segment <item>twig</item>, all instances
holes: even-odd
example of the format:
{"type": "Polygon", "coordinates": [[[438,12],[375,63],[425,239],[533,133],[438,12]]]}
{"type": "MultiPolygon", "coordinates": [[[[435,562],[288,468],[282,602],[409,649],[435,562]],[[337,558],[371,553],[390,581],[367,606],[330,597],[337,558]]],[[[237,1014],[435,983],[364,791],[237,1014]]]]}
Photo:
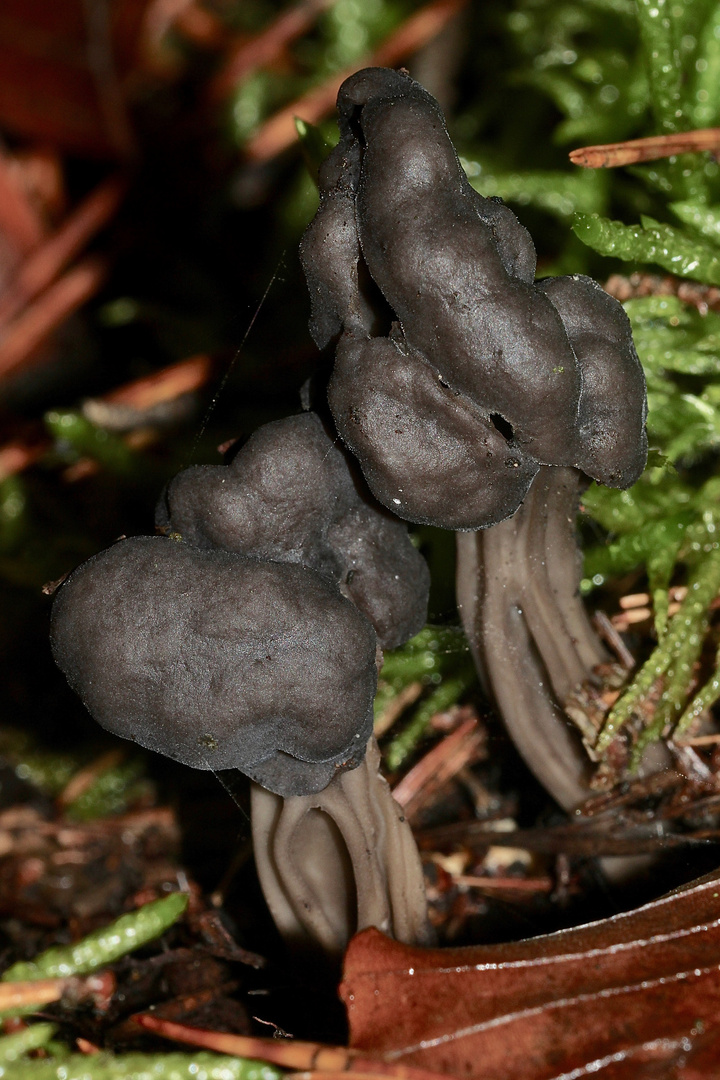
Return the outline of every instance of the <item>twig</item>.
{"type": "Polygon", "coordinates": [[[572,163],[587,168],[616,167],[648,161],[657,160],[686,152],[698,152],[709,151],[714,154],[720,151],[720,128],[716,127],[662,136],[657,136],[580,148],[570,152],[569,157],[572,163]]]}
{"type": "Polygon", "coordinates": [[[420,681],[416,680],[405,687],[390,701],[377,718],[374,724],[374,736],[379,739],[388,732],[400,715],[421,696],[424,688],[420,681]]]}
{"type": "Polygon", "coordinates": [[[393,789],[393,796],[410,818],[434,796],[441,787],[456,775],[459,769],[482,756],[485,740],[485,732],[474,714],[465,719],[455,731],[445,737],[416,764],[393,789]]]}

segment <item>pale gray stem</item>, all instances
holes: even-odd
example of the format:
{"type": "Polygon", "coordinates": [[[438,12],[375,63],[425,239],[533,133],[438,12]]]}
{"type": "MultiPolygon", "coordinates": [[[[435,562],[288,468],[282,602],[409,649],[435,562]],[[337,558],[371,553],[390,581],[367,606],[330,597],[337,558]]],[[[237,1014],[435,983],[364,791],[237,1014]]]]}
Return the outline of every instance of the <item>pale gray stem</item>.
{"type": "Polygon", "coordinates": [[[339,957],[354,932],[372,925],[406,943],[430,943],[422,866],[410,828],[379,770],[379,753],[375,739],[371,737],[364,762],[355,770],[338,774],[324,791],[310,796],[279,797],[253,783],[251,808],[253,839],[258,875],[268,906],[282,935],[291,944],[303,946],[316,941],[329,957],[339,957]]]}
{"type": "Polygon", "coordinates": [[[592,627],[579,594],[580,556],[574,532],[582,474],[574,469],[543,466],[522,505],[513,517],[485,530],[457,534],[458,558],[457,590],[459,610],[485,690],[494,701],[519,752],[540,781],[562,806],[570,809],[587,797],[588,760],[575,729],[561,707],[578,685],[591,676],[595,666],[609,659],[592,627]]]}

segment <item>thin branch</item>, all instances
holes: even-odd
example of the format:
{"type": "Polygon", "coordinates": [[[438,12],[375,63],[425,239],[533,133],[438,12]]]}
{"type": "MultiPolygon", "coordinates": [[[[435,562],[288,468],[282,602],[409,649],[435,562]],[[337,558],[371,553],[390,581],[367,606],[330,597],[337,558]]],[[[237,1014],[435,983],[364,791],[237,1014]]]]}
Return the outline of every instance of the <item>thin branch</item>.
{"type": "Polygon", "coordinates": [[[570,152],[569,158],[572,163],[587,168],[610,168],[667,158],[684,152],[701,152],[708,151],[714,154],[720,153],[720,128],[715,127],[662,136],[657,136],[580,148],[570,152]]]}

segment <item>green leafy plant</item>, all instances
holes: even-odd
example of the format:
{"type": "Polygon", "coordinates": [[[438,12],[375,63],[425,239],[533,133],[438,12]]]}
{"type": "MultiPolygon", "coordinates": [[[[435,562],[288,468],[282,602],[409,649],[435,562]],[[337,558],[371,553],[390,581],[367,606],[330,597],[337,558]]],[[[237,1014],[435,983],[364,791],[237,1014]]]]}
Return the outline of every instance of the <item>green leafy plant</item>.
{"type": "MultiPolygon", "coordinates": [[[[642,479],[624,494],[594,487],[586,493],[583,509],[607,531],[607,540],[587,551],[585,591],[612,577],[640,568],[645,571],[653,607],[657,644],[608,715],[595,748],[603,753],[630,719],[636,719],[633,761],[638,761],[647,743],[662,736],[682,740],[720,696],[712,607],[720,589],[720,560],[717,533],[720,517],[717,451],[720,443],[720,363],[718,359],[720,321],[706,287],[720,284],[720,234],[718,230],[718,166],[706,153],[692,153],[633,169],[636,175],[664,204],[658,212],[669,221],[642,215],[638,224],[628,224],[591,214],[577,215],[574,233],[595,252],[622,260],[632,272],[646,264],[702,284],[696,287],[648,278],[646,294],[625,303],[648,382],[648,431],[655,453],[642,479]],[[671,611],[669,592],[672,583],[686,585],[682,601],[671,611]]],[[[715,5],[698,2],[675,8],[640,1],[636,9],[655,131],[665,135],[689,130],[716,121],[720,100],[718,81],[717,13],[715,5]]]]}

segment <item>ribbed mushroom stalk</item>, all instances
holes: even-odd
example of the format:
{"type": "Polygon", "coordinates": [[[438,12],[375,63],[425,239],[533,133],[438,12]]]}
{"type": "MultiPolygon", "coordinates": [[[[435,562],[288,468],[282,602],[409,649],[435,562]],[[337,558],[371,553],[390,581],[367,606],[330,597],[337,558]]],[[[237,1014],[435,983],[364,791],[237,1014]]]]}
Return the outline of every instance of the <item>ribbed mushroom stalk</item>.
{"type": "Polygon", "coordinates": [[[431,937],[427,920],[425,888],[420,860],[410,828],[380,771],[380,756],[375,738],[370,738],[363,763],[354,770],[340,773],[324,790],[310,795],[283,798],[254,783],[252,790],[252,828],[257,871],[273,919],[286,940],[301,947],[318,941],[329,956],[339,955],[355,931],[373,925],[401,942],[430,943],[431,937]]]}
{"type": "Polygon", "coordinates": [[[239,770],[253,781],[253,836],[261,884],[280,928],[293,942],[314,942],[336,959],[354,931],[373,924],[407,942],[427,940],[426,902],[420,860],[409,827],[382,778],[371,724],[381,647],[392,647],[416,633],[424,623],[429,581],[427,567],[408,539],[406,527],[371,502],[317,417],[309,413],[267,425],[254,434],[228,466],[188,468],[170,483],[158,508],[158,523],[167,535],[124,540],[80,566],[61,587],[54,602],[51,637],[55,658],[95,719],[112,732],[198,769],[239,770]]]}
{"type": "Polygon", "coordinates": [[[312,302],[311,331],[320,349],[333,349],[336,359],[327,394],[338,432],[358,460],[373,495],[402,518],[459,531],[459,602],[481,677],[530,767],[562,805],[571,806],[584,797],[586,760],[561,708],[571,693],[605,657],[577,595],[579,556],[573,532],[580,484],[591,478],[614,487],[628,487],[641,475],[647,455],[645,382],[623,308],[588,277],[574,276],[535,282],[536,255],[530,236],[502,202],[481,197],[469,186],[448,136],[438,103],[405,73],[367,68],[345,81],[337,97],[341,140],[320,171],[320,206],[300,248],[312,302]]]}
{"type": "Polygon", "coordinates": [[[579,685],[594,678],[594,668],[610,659],[595,633],[578,592],[581,563],[574,529],[583,477],[579,470],[541,466],[529,493],[513,517],[484,530],[457,533],[457,597],[462,623],[469,640],[484,690],[497,707],[518,750],[546,789],[567,809],[586,798],[589,761],[562,707],[579,685]]]}

